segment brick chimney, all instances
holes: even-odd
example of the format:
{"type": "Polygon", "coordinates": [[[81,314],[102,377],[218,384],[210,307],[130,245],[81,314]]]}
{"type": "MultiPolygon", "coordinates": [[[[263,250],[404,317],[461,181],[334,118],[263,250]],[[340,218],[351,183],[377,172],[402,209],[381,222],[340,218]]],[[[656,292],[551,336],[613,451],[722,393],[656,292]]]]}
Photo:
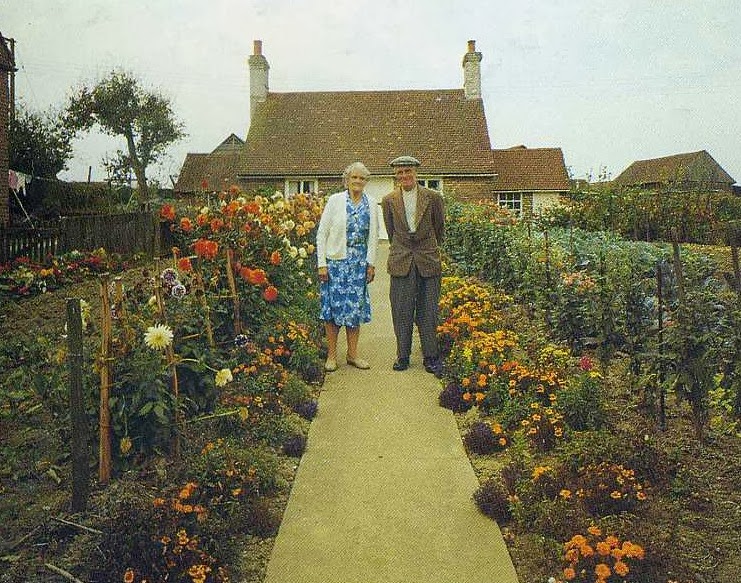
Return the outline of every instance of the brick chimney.
{"type": "Polygon", "coordinates": [[[262,40],[254,40],[253,47],[253,54],[248,58],[250,81],[250,121],[258,103],[264,102],[267,98],[269,87],[268,79],[269,65],[262,53],[262,40]]]}
{"type": "Polygon", "coordinates": [[[482,59],[482,53],[475,50],[475,40],[468,40],[468,52],[464,55],[462,64],[464,71],[464,93],[466,99],[481,99],[481,80],[480,63],[482,59]]]}

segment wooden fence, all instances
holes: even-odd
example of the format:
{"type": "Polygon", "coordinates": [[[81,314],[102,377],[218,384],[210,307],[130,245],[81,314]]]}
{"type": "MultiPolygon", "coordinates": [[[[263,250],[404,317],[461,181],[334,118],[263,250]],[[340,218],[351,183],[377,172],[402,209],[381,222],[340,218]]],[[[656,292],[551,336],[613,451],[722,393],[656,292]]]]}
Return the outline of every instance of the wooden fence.
{"type": "Polygon", "coordinates": [[[150,212],[135,212],[120,214],[73,216],[35,224],[33,228],[29,226],[0,228],[0,263],[4,263],[18,257],[24,256],[41,263],[50,255],[60,255],[74,250],[90,251],[103,247],[107,252],[125,255],[141,253],[158,257],[160,248],[160,227],[158,217],[150,212]]]}

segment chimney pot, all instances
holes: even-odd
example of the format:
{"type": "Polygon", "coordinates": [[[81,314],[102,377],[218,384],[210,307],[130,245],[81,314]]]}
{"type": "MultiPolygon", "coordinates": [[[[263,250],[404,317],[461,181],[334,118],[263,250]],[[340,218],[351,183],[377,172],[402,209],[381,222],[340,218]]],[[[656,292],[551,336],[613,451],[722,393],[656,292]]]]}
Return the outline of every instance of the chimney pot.
{"type": "Polygon", "coordinates": [[[468,52],[471,53],[475,52],[475,40],[469,40],[468,43],[468,52]]]}
{"type": "MultiPolygon", "coordinates": [[[[262,55],[262,41],[260,40],[254,40],[253,43],[253,54],[256,55],[262,55]]],[[[470,46],[470,42],[469,40],[469,44],[470,46]]]]}

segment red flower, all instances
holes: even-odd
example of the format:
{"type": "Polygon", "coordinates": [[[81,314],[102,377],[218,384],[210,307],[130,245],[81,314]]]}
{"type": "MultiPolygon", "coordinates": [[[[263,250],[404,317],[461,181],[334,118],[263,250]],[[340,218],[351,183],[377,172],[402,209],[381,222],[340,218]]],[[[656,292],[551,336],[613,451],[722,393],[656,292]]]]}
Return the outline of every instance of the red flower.
{"type": "Polygon", "coordinates": [[[278,297],[278,289],[271,285],[264,289],[263,295],[264,299],[269,302],[275,302],[278,297]]]}
{"type": "Polygon", "coordinates": [[[208,189],[209,186],[208,181],[204,179],[201,183],[201,188],[204,190],[208,189]]]}
{"type": "Polygon", "coordinates": [[[198,239],[194,244],[194,250],[197,256],[207,259],[214,259],[218,252],[218,244],[217,242],[205,239],[198,239]]]}
{"type": "Polygon", "coordinates": [[[275,266],[280,265],[281,261],[281,256],[280,251],[276,250],[274,251],[273,251],[270,257],[270,263],[275,266]]]}
{"type": "Polygon", "coordinates": [[[160,212],[160,217],[166,220],[170,221],[174,221],[176,216],[175,209],[172,205],[166,204],[161,207],[160,212]]]}
{"type": "Polygon", "coordinates": [[[180,227],[183,231],[188,232],[189,232],[193,229],[193,225],[191,221],[188,217],[182,217],[180,221],[180,227]]]}
{"type": "Polygon", "coordinates": [[[192,265],[189,257],[179,258],[178,265],[177,263],[179,271],[184,272],[192,272],[192,265]]]}
{"type": "Polygon", "coordinates": [[[586,371],[590,371],[593,367],[593,361],[587,356],[585,355],[580,358],[579,362],[579,366],[581,370],[586,371]]]}
{"type": "Polygon", "coordinates": [[[214,232],[218,232],[224,225],[224,223],[221,219],[217,218],[214,218],[210,223],[211,230],[214,232]]]}

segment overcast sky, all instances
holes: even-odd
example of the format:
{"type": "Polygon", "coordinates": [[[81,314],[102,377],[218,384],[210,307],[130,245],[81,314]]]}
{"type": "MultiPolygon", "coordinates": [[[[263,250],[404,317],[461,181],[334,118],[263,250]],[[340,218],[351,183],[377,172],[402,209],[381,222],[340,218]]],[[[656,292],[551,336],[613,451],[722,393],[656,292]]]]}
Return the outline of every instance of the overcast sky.
{"type": "MultiPolygon", "coordinates": [[[[159,175],[177,174],[187,152],[210,152],[232,131],[244,139],[249,125],[249,88],[247,62],[255,39],[263,40],[263,52],[270,65],[270,90],[278,92],[325,90],[443,89],[463,87],[462,58],[470,38],[482,54],[482,91],[492,146],[561,147],[573,177],[597,176],[604,170],[613,178],[635,160],[706,149],[734,179],[741,181],[741,12],[737,0],[363,0],[348,2],[333,0],[0,0],[0,33],[16,40],[17,98],[34,111],[62,106],[72,87],[94,83],[115,68],[132,72],[146,88],[160,91],[171,100],[177,116],[184,123],[188,137],[172,147],[159,175]]],[[[99,160],[124,145],[109,138],[93,136],[75,141],[74,158],[63,178],[84,180],[91,165],[94,180],[105,179],[99,160]]],[[[362,119],[358,121],[358,139],[362,139],[362,119]]]]}

